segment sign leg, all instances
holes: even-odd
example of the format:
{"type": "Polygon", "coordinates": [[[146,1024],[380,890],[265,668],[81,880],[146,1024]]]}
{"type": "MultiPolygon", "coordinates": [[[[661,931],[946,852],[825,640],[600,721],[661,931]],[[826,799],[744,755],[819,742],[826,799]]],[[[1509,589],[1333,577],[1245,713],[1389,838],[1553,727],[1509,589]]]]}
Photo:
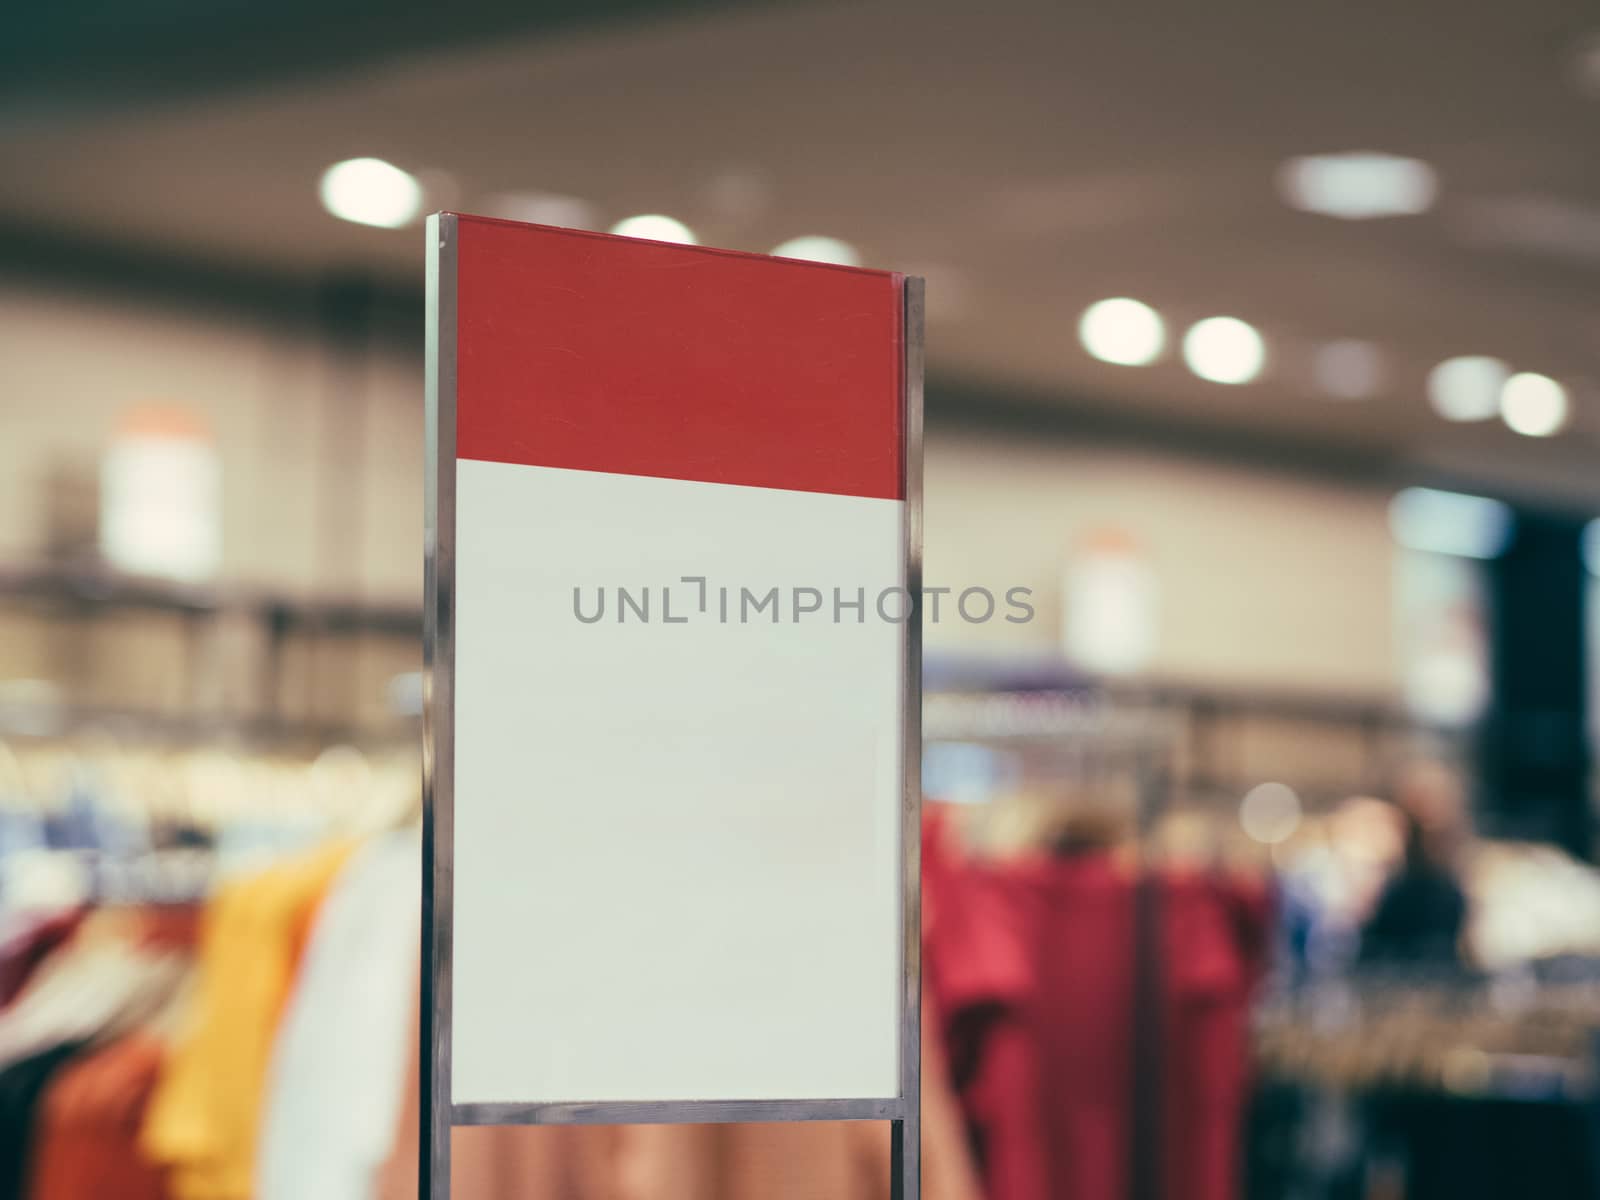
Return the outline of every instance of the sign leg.
{"type": "Polygon", "coordinates": [[[450,1100],[448,1043],[441,1038],[441,1022],[448,1019],[446,1008],[442,1011],[438,969],[434,964],[437,939],[433,858],[433,821],[430,816],[425,825],[426,856],[424,866],[424,895],[419,1064],[418,1200],[450,1200],[452,1113],[450,1100]]]}
{"type": "Polygon", "coordinates": [[[920,1170],[921,1163],[920,1144],[920,1114],[914,1106],[907,1118],[891,1121],[891,1200],[921,1200],[920,1170]]]}

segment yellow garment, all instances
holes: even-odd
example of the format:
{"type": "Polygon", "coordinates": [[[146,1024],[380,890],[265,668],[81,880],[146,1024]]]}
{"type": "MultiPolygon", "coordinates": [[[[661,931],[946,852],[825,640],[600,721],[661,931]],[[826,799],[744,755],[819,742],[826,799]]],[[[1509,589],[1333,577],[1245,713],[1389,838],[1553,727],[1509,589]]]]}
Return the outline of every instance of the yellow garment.
{"type": "Polygon", "coordinates": [[[257,1136],[271,1050],[282,1010],[290,992],[298,959],[318,907],[354,846],[340,841],[277,865],[259,875],[221,888],[205,912],[201,935],[198,994],[190,1028],[174,1048],[165,1065],[142,1130],[142,1148],[153,1161],[171,1166],[171,1191],[175,1200],[249,1200],[253,1185],[257,1136]]]}

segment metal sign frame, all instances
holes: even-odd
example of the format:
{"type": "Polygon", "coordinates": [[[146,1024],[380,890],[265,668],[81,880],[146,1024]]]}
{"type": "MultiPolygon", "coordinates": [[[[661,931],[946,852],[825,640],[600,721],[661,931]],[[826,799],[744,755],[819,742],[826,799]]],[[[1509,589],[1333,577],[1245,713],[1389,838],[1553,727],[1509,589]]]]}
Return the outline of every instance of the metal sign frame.
{"type": "Polygon", "coordinates": [[[623,1101],[583,1103],[453,1103],[451,1080],[454,804],[457,280],[457,216],[442,212],[429,217],[426,234],[426,372],[423,836],[419,1195],[426,1200],[450,1200],[451,1129],[459,1125],[544,1125],[888,1120],[891,1125],[891,1193],[895,1200],[920,1200],[920,1129],[921,939],[920,935],[922,558],[923,280],[907,276],[902,283],[902,539],[906,588],[912,600],[912,616],[902,626],[902,753],[899,1095],[877,1099],[623,1101]]]}

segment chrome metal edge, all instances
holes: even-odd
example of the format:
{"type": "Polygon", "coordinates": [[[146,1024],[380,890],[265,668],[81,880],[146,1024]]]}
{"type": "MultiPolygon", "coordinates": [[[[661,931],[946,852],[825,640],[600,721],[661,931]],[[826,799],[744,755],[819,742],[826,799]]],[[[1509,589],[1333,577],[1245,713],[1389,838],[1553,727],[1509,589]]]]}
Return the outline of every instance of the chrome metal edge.
{"type": "Polygon", "coordinates": [[[457,219],[452,213],[430,215],[426,227],[424,652],[422,931],[420,1038],[419,1196],[426,1200],[448,1200],[450,1193],[453,838],[456,483],[456,335],[457,219]]]}
{"type": "Polygon", "coordinates": [[[906,623],[903,668],[903,694],[902,889],[903,903],[902,942],[904,983],[900,1054],[902,1117],[895,1123],[891,1140],[894,1200],[919,1200],[921,1157],[920,1109],[921,1103],[921,923],[922,607],[922,490],[924,378],[924,281],[916,276],[903,279],[902,346],[904,539],[906,586],[917,602],[913,619],[906,623]]]}
{"type": "Polygon", "coordinates": [[[454,1105],[453,1116],[456,1125],[554,1125],[788,1122],[834,1120],[899,1120],[904,1106],[897,1098],[879,1099],[746,1100],[734,1101],[633,1101],[565,1103],[469,1103],[454,1105]]]}

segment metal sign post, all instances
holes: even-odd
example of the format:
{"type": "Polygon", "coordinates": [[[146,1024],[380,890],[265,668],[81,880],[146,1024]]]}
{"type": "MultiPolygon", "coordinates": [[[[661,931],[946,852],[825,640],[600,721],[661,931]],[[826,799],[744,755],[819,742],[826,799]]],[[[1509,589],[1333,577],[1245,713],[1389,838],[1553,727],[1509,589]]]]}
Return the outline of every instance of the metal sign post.
{"type": "Polygon", "coordinates": [[[920,788],[922,281],[892,274],[441,214],[428,221],[423,981],[420,1195],[448,1200],[454,1125],[890,1120],[894,1196],[920,1196],[920,788]]]}

